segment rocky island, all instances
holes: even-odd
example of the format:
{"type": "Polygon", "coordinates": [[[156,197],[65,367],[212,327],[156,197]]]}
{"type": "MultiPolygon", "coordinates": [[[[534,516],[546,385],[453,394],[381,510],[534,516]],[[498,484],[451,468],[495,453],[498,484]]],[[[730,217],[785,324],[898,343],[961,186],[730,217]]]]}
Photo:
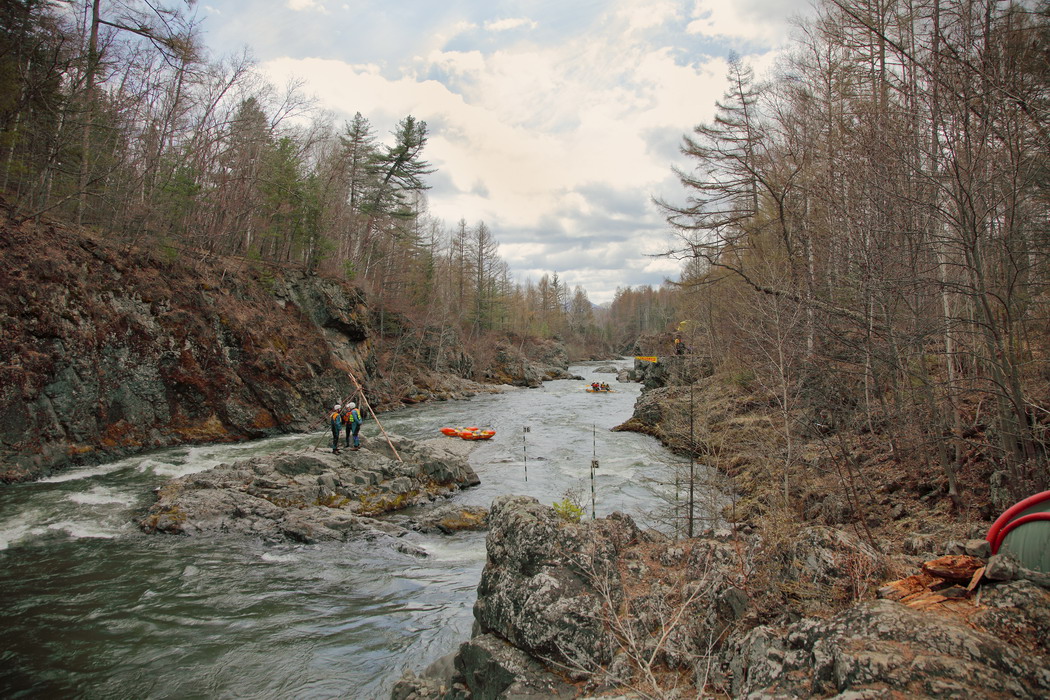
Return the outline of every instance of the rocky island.
{"type": "MultiPolygon", "coordinates": [[[[148,532],[199,536],[236,535],[251,536],[274,541],[287,540],[309,544],[354,538],[398,538],[406,532],[406,528],[377,520],[374,516],[439,500],[461,489],[479,484],[478,477],[465,458],[464,443],[438,439],[420,442],[392,435],[390,444],[377,438],[359,451],[334,454],[325,449],[270,454],[174,479],[158,489],[158,498],[138,524],[148,532]]],[[[484,514],[471,509],[458,509],[459,528],[475,527],[484,522],[484,514]]],[[[394,541],[395,547],[416,554],[426,554],[408,544],[394,541]]]]}

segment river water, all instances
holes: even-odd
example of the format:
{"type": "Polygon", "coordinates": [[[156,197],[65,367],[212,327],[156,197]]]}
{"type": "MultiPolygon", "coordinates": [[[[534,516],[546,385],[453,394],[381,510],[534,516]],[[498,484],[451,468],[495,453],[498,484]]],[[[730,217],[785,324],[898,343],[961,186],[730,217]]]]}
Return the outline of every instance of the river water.
{"type": "MultiPolygon", "coordinates": [[[[244,444],[174,448],[98,466],[70,470],[45,480],[0,488],[0,697],[162,698],[385,698],[404,669],[420,670],[470,637],[473,603],[485,558],[484,533],[408,536],[430,554],[420,559],[382,545],[359,542],[304,545],[146,535],[133,522],[153,501],[152,490],[170,478],[263,453],[291,449],[311,449],[326,439],[320,433],[280,437],[244,444]]],[[[379,416],[387,431],[415,438],[434,438],[442,425],[491,425],[498,435],[476,448],[469,459],[483,483],[454,496],[459,503],[487,506],[500,493],[527,494],[549,505],[573,489],[591,515],[591,459],[599,460],[594,483],[594,509],[599,518],[620,509],[646,525],[656,525],[654,513],[662,510],[672,472],[682,462],[647,436],[608,431],[631,416],[639,385],[612,383],[617,393],[589,395],[580,381],[558,380],[540,388],[418,406],[379,416]]],[[[590,381],[614,381],[614,375],[594,373],[595,363],[570,368],[590,381]]],[[[374,421],[365,421],[364,442],[380,439],[374,421]]]]}

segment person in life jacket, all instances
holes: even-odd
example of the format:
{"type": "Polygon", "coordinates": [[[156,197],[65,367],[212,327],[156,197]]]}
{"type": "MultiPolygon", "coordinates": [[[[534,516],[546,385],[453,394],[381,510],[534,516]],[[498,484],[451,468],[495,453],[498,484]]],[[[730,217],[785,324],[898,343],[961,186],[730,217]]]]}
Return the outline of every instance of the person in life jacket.
{"type": "Polygon", "coordinates": [[[333,437],[332,448],[334,454],[339,454],[339,436],[343,423],[341,408],[340,404],[335,404],[329,418],[333,437]]]}
{"type": "Polygon", "coordinates": [[[354,402],[349,402],[344,408],[344,413],[343,417],[346,424],[346,446],[350,447],[351,433],[353,437],[353,447],[349,449],[356,451],[360,448],[359,432],[362,421],[362,418],[359,410],[354,402]]]}
{"type": "Polygon", "coordinates": [[[346,402],[342,408],[342,421],[345,428],[345,447],[349,448],[351,444],[352,426],[352,410],[356,404],[353,402],[346,402]]]}

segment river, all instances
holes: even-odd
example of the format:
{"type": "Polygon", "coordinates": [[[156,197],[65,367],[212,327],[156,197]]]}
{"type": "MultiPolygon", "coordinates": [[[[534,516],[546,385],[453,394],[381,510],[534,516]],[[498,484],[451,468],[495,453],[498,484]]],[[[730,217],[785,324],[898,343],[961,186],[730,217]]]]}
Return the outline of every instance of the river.
{"type": "MultiPolygon", "coordinates": [[[[0,654],[0,693],[3,697],[160,698],[385,698],[404,669],[420,670],[470,637],[473,603],[485,558],[484,533],[408,536],[430,554],[420,559],[381,545],[359,542],[307,545],[146,535],[133,523],[153,500],[152,490],[170,478],[262,453],[291,449],[311,449],[325,439],[318,433],[273,438],[249,443],[174,448],[101,465],[68,470],[45,480],[0,488],[0,654]]],[[[528,494],[549,505],[574,490],[591,516],[591,459],[597,459],[593,506],[598,518],[620,509],[648,526],[665,503],[660,494],[680,461],[648,436],[608,431],[631,416],[640,385],[615,383],[613,374],[596,374],[594,363],[570,368],[587,380],[612,382],[616,393],[589,395],[580,381],[561,380],[464,401],[425,404],[379,416],[387,431],[415,438],[431,438],[444,425],[492,425],[498,434],[470,454],[482,485],[457,494],[456,502],[487,506],[500,493],[528,494]]],[[[361,429],[365,442],[380,439],[374,420],[361,429]]]]}

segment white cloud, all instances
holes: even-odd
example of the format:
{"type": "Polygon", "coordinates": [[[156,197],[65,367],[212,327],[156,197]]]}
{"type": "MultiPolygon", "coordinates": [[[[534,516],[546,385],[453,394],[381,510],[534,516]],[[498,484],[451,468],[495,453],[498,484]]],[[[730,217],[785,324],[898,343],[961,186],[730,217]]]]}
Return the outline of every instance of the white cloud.
{"type": "Polygon", "coordinates": [[[729,2],[722,0],[695,0],[687,30],[691,34],[709,37],[732,38],[765,43],[779,44],[787,38],[786,19],[792,10],[801,4],[795,0],[736,0],[729,2]]]}
{"type": "Polygon", "coordinates": [[[465,76],[469,77],[481,73],[485,68],[485,59],[481,51],[442,51],[434,50],[424,59],[416,59],[422,64],[417,66],[418,70],[425,72],[428,68],[436,67],[446,71],[452,76],[459,77],[465,76]]]}
{"type": "Polygon", "coordinates": [[[294,11],[301,11],[315,9],[322,11],[325,11],[324,5],[316,0],[287,0],[287,7],[294,11]]]}
{"type": "Polygon", "coordinates": [[[538,26],[536,22],[527,18],[506,18],[504,19],[496,20],[485,22],[484,27],[487,31],[500,32],[519,28],[524,26],[534,30],[538,26]]]}
{"type": "Polygon", "coordinates": [[[455,20],[447,29],[438,31],[437,34],[443,41],[447,41],[457,36],[477,29],[479,25],[465,20],[455,20]]]}
{"type": "Polygon", "coordinates": [[[629,31],[633,32],[660,26],[676,17],[678,13],[678,3],[674,0],[624,0],[614,9],[614,16],[621,20],[625,21],[629,31]]]}

